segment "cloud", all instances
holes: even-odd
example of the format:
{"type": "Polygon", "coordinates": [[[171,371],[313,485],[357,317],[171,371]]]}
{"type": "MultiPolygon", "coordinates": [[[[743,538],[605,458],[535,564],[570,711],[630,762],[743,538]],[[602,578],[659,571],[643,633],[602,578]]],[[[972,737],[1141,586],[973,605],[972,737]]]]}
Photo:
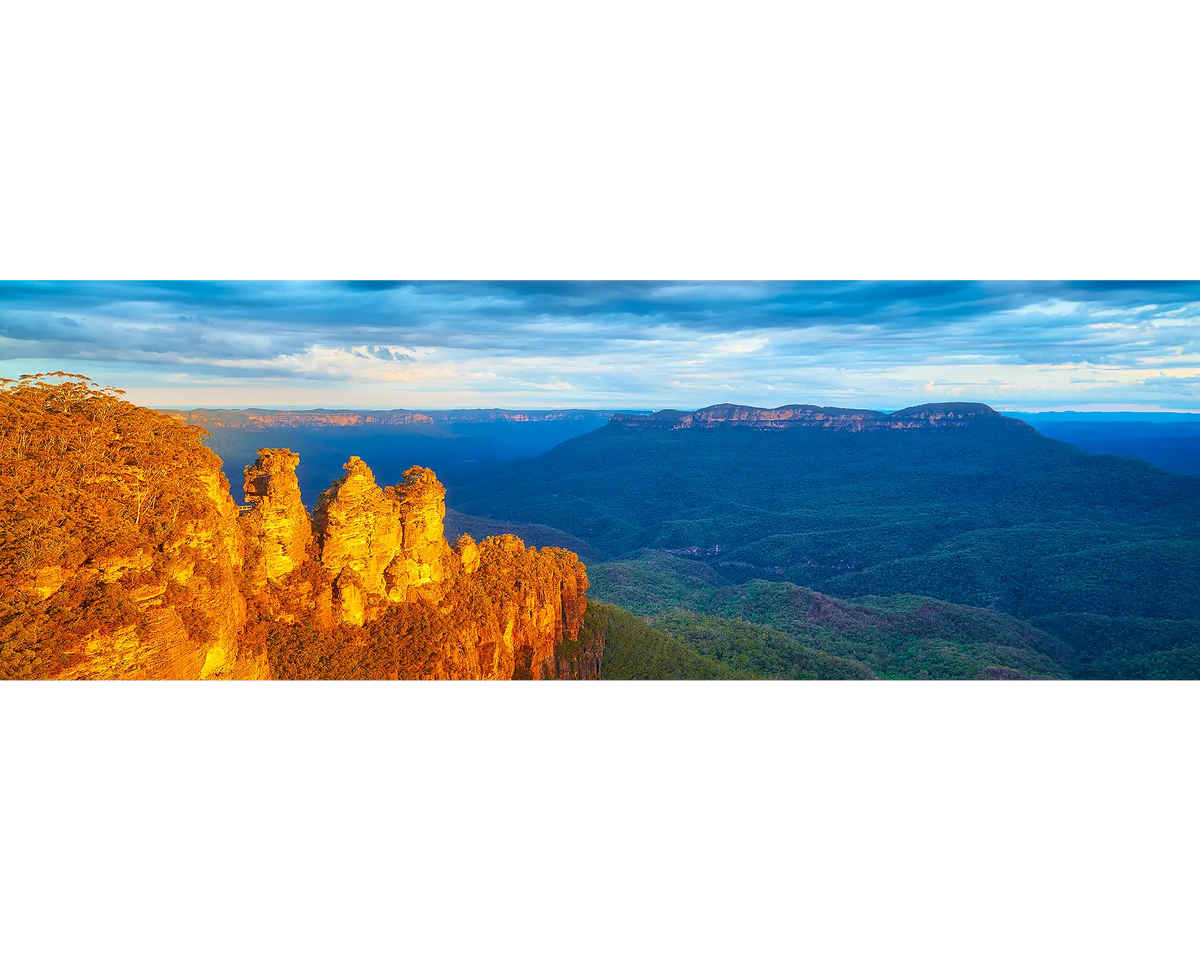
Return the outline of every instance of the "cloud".
{"type": "Polygon", "coordinates": [[[715,348],[718,353],[738,353],[742,354],[755,352],[764,348],[769,342],[768,337],[760,336],[758,337],[735,339],[717,344],[715,348]]]}
{"type": "MultiPolygon", "coordinates": [[[[361,345],[348,348],[338,347],[330,348],[315,344],[297,353],[282,354],[272,357],[220,357],[209,360],[208,365],[218,368],[231,368],[250,371],[264,375],[292,374],[307,378],[346,381],[397,382],[413,378],[416,374],[412,365],[420,354],[412,348],[383,345],[361,345]]],[[[202,358],[193,358],[196,365],[204,365],[202,358]]]]}
{"type": "Polygon", "coordinates": [[[0,283],[0,367],[6,375],[39,367],[112,371],[117,385],[133,381],[167,388],[185,373],[190,383],[206,383],[214,403],[235,403],[252,388],[257,398],[274,391],[283,405],[300,392],[330,403],[396,405],[456,401],[456,392],[511,406],[553,393],[574,404],[699,406],[734,393],[744,402],[855,402],[885,406],[958,391],[982,400],[1065,402],[1107,391],[1105,403],[1151,391],[1165,406],[1200,409],[1200,398],[1187,373],[1200,365],[1200,284],[1153,282],[974,283],[970,282],[441,282],[357,281],[296,283],[0,283]]]}

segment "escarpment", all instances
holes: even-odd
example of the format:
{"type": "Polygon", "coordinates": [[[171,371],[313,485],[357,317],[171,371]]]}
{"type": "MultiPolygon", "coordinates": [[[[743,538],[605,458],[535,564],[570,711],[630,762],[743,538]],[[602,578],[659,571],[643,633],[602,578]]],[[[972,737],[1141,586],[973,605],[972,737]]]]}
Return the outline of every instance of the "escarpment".
{"type": "Polygon", "coordinates": [[[446,543],[444,488],[431,471],[413,466],[395,486],[380,489],[365,462],[352,457],[344,476],[322,496],[312,517],[302,504],[296,474],[299,457],[287,450],[263,449],[244,473],[245,508],[235,505],[219,459],[202,445],[202,430],[121,400],[119,393],[64,374],[0,382],[0,678],[112,679],[323,678],[433,679],[598,678],[603,641],[579,640],[588,580],[578,556],[556,548],[528,549],[513,536],[446,543]]]}
{"type": "Polygon", "coordinates": [[[160,411],[178,421],[208,429],[224,429],[262,431],[274,428],[369,428],[392,427],[428,429],[455,423],[534,422],[607,419],[611,414],[604,411],[574,409],[546,410],[464,409],[421,412],[409,410],[305,410],[285,411],[252,409],[167,409],[160,411]]]}
{"type": "MultiPolygon", "coordinates": [[[[498,611],[499,638],[480,651],[484,669],[520,678],[561,677],[598,678],[601,650],[576,650],[576,643],[586,604],[584,596],[588,583],[584,570],[574,554],[550,547],[536,552],[526,550],[521,540],[511,534],[488,538],[478,545],[478,576],[498,611]]],[[[463,541],[463,537],[459,545],[463,555],[471,550],[463,541]]]]}
{"type": "Polygon", "coordinates": [[[220,460],[203,446],[197,430],[121,400],[119,390],[103,389],[81,377],[49,373],[0,383],[0,665],[2,677],[81,679],[241,677],[265,676],[268,668],[262,651],[245,650],[240,642],[248,605],[240,587],[245,544],[220,460]]]}
{"type": "Polygon", "coordinates": [[[382,412],[334,411],[311,410],[307,411],[243,410],[219,410],[163,410],[164,414],[182,422],[202,427],[264,430],[274,427],[298,428],[432,425],[435,419],[420,412],[399,410],[382,412]]]}
{"type": "Polygon", "coordinates": [[[820,428],[828,430],[858,432],[886,430],[906,430],[942,427],[962,427],[975,420],[1001,418],[1000,414],[985,404],[951,402],[907,408],[890,414],[872,410],[796,405],[788,405],[770,409],[732,404],[718,404],[694,411],[662,410],[649,415],[615,414],[610,423],[628,429],[664,429],[673,430],[730,426],[742,426],[762,430],[800,428],[820,428]]]}

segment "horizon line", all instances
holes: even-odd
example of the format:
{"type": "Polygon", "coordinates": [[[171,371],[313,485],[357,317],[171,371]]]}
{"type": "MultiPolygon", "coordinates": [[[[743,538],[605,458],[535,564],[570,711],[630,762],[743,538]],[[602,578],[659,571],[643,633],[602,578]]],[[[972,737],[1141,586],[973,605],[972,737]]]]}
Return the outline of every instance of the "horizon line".
{"type": "MultiPolygon", "coordinates": [[[[411,407],[345,406],[252,405],[188,406],[144,405],[151,410],[188,412],[225,410],[234,411],[248,411],[259,410],[285,412],[326,411],[331,412],[426,412],[485,411],[511,412],[656,413],[665,410],[692,412],[726,404],[767,410],[793,406],[809,406],[838,409],[837,405],[813,404],[801,402],[782,404],[772,407],[726,400],[694,407],[666,405],[654,407],[582,406],[455,406],[451,407],[417,406],[411,407]]],[[[1200,417],[1200,410],[1141,406],[1120,406],[1113,404],[1097,404],[1067,407],[1023,407],[999,406],[971,400],[935,400],[928,403],[894,407],[843,407],[839,409],[858,409],[889,414],[915,407],[953,403],[966,403],[986,406],[1001,414],[1026,414],[1069,413],[1092,414],[1112,413],[1173,414],[1200,417]]]]}

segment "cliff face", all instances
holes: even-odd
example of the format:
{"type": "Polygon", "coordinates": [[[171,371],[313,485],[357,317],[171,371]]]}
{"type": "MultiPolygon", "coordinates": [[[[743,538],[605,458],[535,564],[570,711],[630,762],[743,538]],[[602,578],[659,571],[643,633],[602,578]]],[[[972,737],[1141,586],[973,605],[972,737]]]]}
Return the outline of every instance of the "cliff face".
{"type": "Polygon", "coordinates": [[[552,548],[528,552],[517,537],[507,535],[485,539],[479,546],[479,577],[492,593],[499,612],[499,637],[480,653],[484,671],[499,676],[509,675],[519,678],[566,678],[599,679],[598,662],[594,670],[588,653],[574,649],[586,607],[584,595],[588,585],[586,574],[574,554],[552,548]]]}
{"type": "Polygon", "coordinates": [[[600,650],[577,650],[588,578],[576,555],[558,549],[527,550],[517,538],[461,539],[453,550],[444,538],[444,488],[431,471],[414,466],[395,487],[381,489],[364,462],[352,457],[344,477],[320,498],[314,522],[300,500],[295,453],[265,448],[245,471],[246,508],[235,505],[218,458],[203,446],[197,429],[133,405],[83,379],[55,375],[41,381],[0,384],[0,458],[9,469],[0,486],[0,678],[123,679],[390,677],[483,679],[597,677],[600,650]]]}
{"type": "Polygon", "coordinates": [[[261,589],[268,582],[276,583],[304,562],[312,535],[312,524],[303,505],[295,471],[300,458],[288,450],[260,450],[256,462],[245,469],[244,493],[249,510],[243,525],[252,548],[247,558],[251,583],[261,589]]]}
{"type": "Polygon", "coordinates": [[[445,489],[430,469],[414,467],[405,472],[402,483],[389,488],[398,505],[402,537],[400,547],[385,573],[390,599],[401,603],[425,592],[432,597],[440,595],[435,586],[444,580],[451,553],[444,536],[445,502],[445,489]]]}
{"type": "Polygon", "coordinates": [[[616,414],[611,422],[620,427],[632,429],[664,429],[673,430],[736,425],[759,429],[818,428],[830,430],[857,432],[883,430],[902,430],[935,427],[961,427],[974,420],[1001,417],[996,411],[984,404],[970,403],[943,403],[913,407],[890,414],[868,410],[818,407],[810,405],[790,405],[769,409],[730,404],[713,405],[693,412],[665,410],[649,415],[616,414]]]}
{"type": "MultiPolygon", "coordinates": [[[[445,490],[431,470],[413,466],[398,485],[380,489],[365,462],[351,457],[344,476],[321,497],[315,512],[316,540],[314,554],[328,582],[326,593],[332,618],[359,643],[357,658],[338,669],[353,675],[435,679],[598,679],[600,650],[577,651],[579,630],[586,604],[587,573],[575,554],[554,548],[530,550],[515,536],[489,537],[480,544],[464,534],[451,549],[444,536],[445,490]]],[[[293,649],[284,656],[289,672],[305,652],[293,649]]]]}
{"type": "Polygon", "coordinates": [[[535,422],[577,420],[606,420],[610,414],[591,410],[549,410],[527,411],[496,409],[468,409],[422,412],[406,410],[377,411],[331,410],[302,410],[296,411],[208,409],[190,410],[164,410],[160,412],[182,422],[208,429],[264,430],[276,427],[412,427],[431,428],[440,425],[462,422],[535,422]]]}
{"type": "Polygon", "coordinates": [[[385,601],[405,602],[419,595],[437,599],[451,551],[444,538],[445,490],[431,471],[417,466],[405,472],[403,483],[384,490],[378,487],[371,471],[361,459],[353,456],[345,466],[346,475],[321,497],[314,515],[320,539],[320,562],[333,578],[340,616],[347,622],[362,625],[369,606],[385,601]]]}
{"type": "Polygon", "coordinates": [[[196,431],[121,400],[117,391],[100,390],[82,378],[56,374],[7,383],[0,392],[0,451],[6,482],[0,485],[0,676],[75,679],[242,677],[264,675],[266,658],[240,646],[247,605],[239,586],[245,545],[219,459],[202,445],[196,431]]]}
{"type": "MultiPolygon", "coordinates": [[[[167,679],[262,678],[269,673],[265,657],[241,649],[240,636],[246,617],[246,601],[238,587],[244,544],[237,525],[237,508],[221,473],[208,464],[195,475],[204,499],[198,503],[195,517],[177,525],[176,530],[153,548],[141,545],[127,552],[102,553],[75,569],[61,571],[55,591],[41,590],[50,618],[58,611],[74,613],[96,625],[78,638],[66,660],[44,674],[50,679],[167,679]]],[[[52,621],[42,627],[52,642],[55,627],[52,621]]]]}
{"type": "Polygon", "coordinates": [[[412,411],[393,411],[373,412],[312,410],[305,411],[233,410],[166,410],[162,413],[182,422],[207,428],[228,428],[254,430],[263,430],[274,427],[295,427],[300,428],[323,427],[397,426],[433,426],[434,420],[428,415],[412,411]]]}
{"type": "Polygon", "coordinates": [[[352,457],[341,480],[320,498],[315,521],[301,503],[297,456],[288,450],[262,450],[245,473],[246,509],[235,504],[219,459],[203,445],[203,431],[120,400],[120,393],[62,373],[0,384],[0,680],[267,680],[390,679],[493,683],[596,679],[594,648],[583,653],[577,640],[586,604],[587,572],[573,552],[528,549],[512,535],[479,543],[463,537],[453,549],[445,539],[445,489],[431,471],[414,466],[397,486],[381,490],[365,462],[352,457]]]}
{"type": "Polygon", "coordinates": [[[436,679],[598,679],[602,641],[586,650],[578,637],[586,604],[587,578],[582,566],[572,554],[552,549],[529,550],[515,537],[492,537],[478,544],[464,536],[450,555],[436,602],[427,594],[407,602],[379,604],[369,609],[372,618],[359,630],[368,640],[358,661],[343,668],[342,675],[436,679]]]}

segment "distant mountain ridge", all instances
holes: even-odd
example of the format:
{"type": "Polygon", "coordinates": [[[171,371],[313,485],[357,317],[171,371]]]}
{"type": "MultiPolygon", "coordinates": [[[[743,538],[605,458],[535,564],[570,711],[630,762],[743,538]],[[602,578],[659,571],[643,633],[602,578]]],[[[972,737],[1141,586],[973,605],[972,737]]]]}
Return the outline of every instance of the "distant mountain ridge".
{"type": "Polygon", "coordinates": [[[364,410],[342,409],[278,410],[263,408],[228,409],[224,408],[199,408],[195,409],[163,409],[159,412],[188,424],[206,428],[265,430],[276,427],[303,428],[325,427],[412,426],[433,428],[441,424],[461,423],[514,422],[538,422],[594,419],[599,424],[607,421],[612,414],[608,412],[571,409],[527,411],[492,408],[422,411],[402,409],[384,410],[364,410]]]}
{"type": "Polygon", "coordinates": [[[961,427],[974,420],[984,418],[1003,419],[1001,414],[983,403],[951,402],[913,406],[890,414],[873,410],[794,404],[768,408],[726,403],[708,406],[692,412],[666,409],[647,415],[615,414],[611,423],[630,429],[671,429],[711,428],[728,425],[740,425],[758,429],[784,429],[796,427],[815,427],[856,432],[937,427],[961,427]]]}
{"type": "Polygon", "coordinates": [[[280,410],[265,408],[222,408],[160,409],[162,413],[182,422],[207,428],[242,429],[386,426],[436,426],[442,424],[511,422],[596,421],[598,426],[611,422],[630,429],[649,428],[681,429],[727,425],[747,425],[761,430],[801,426],[854,431],[885,429],[909,429],[933,426],[961,426],[977,418],[1000,418],[1004,416],[983,403],[949,402],[914,406],[890,413],[868,409],[825,407],[807,404],[790,404],[772,408],[729,403],[714,404],[692,411],[664,409],[649,413],[569,408],[549,410],[526,410],[495,408],[466,408],[422,411],[400,408],[389,410],[326,409],[280,410]]]}
{"type": "MultiPolygon", "coordinates": [[[[614,418],[607,426],[564,442],[536,459],[497,465],[485,476],[456,484],[452,506],[464,514],[503,522],[543,524],[588,542],[600,562],[630,560],[645,551],[704,563],[728,585],[758,580],[787,582],[843,600],[906,594],[1007,614],[1049,634],[1069,650],[1056,660],[1075,677],[1200,677],[1200,478],[1165,472],[1135,458],[1092,455],[981,404],[918,405],[892,414],[797,405],[770,410],[730,404],[693,412],[663,411],[651,416],[614,418]]],[[[672,598],[678,576],[639,565],[632,580],[663,579],[655,593],[672,598]]],[[[605,584],[594,597],[624,605],[625,595],[605,584]]]]}

